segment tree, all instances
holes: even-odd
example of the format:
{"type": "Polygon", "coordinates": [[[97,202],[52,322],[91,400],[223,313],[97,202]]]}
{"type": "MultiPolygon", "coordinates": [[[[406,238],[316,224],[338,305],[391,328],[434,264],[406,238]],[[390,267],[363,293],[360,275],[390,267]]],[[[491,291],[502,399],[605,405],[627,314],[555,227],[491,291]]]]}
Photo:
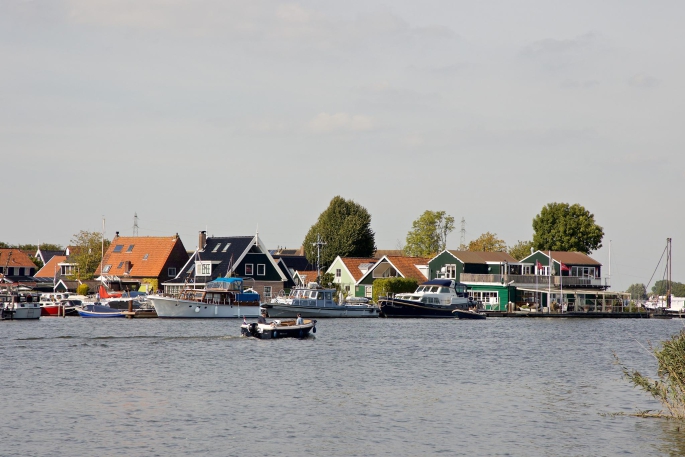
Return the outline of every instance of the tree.
{"type": "Polygon", "coordinates": [[[446,242],[447,235],[454,230],[454,217],[447,215],[445,211],[435,211],[426,210],[421,216],[412,223],[412,230],[408,232],[404,249],[405,254],[410,256],[425,257],[431,257],[435,255],[446,248],[447,240],[446,242]]]}
{"type": "Polygon", "coordinates": [[[603,228],[595,223],[594,215],[578,204],[570,205],[566,203],[548,203],[533,220],[532,224],[534,229],[533,244],[534,249],[545,251],[551,250],[560,251],[575,251],[587,254],[602,247],[601,243],[604,235],[603,228]]]}
{"type": "Polygon", "coordinates": [[[626,290],[626,292],[629,293],[632,300],[644,300],[648,298],[647,293],[646,286],[640,283],[636,283],[629,286],[626,290]]]}
{"type": "MultiPolygon", "coordinates": [[[[654,286],[652,288],[652,294],[659,296],[665,296],[667,292],[668,288],[668,281],[664,280],[660,280],[655,282],[654,286]]],[[[685,284],[677,282],[671,282],[671,295],[678,297],[685,297],[685,284]]]]}
{"type": "Polygon", "coordinates": [[[533,249],[533,245],[531,241],[519,241],[514,245],[509,247],[507,251],[512,257],[520,261],[531,254],[531,250],[533,249]]]}
{"type": "Polygon", "coordinates": [[[321,266],[329,266],[338,255],[342,257],[371,257],[376,250],[375,235],[370,226],[371,216],[365,208],[351,200],[347,200],[337,195],[331,201],[327,209],[319,215],[317,222],[312,226],[306,235],[303,244],[305,255],[311,264],[317,264],[317,236],[326,244],[321,246],[321,266]]]}
{"type": "Polygon", "coordinates": [[[468,246],[468,250],[471,251],[499,252],[506,251],[506,243],[502,240],[497,238],[497,234],[486,232],[479,237],[475,240],[471,241],[468,246]]]}
{"type": "MultiPolygon", "coordinates": [[[[70,256],[70,260],[74,262],[77,266],[77,271],[73,276],[79,279],[89,279],[93,277],[95,271],[100,263],[102,255],[103,242],[101,233],[97,232],[81,231],[75,235],[70,242],[74,249],[70,256]]],[[[110,241],[104,239],[104,251],[108,248],[110,241]]]]}

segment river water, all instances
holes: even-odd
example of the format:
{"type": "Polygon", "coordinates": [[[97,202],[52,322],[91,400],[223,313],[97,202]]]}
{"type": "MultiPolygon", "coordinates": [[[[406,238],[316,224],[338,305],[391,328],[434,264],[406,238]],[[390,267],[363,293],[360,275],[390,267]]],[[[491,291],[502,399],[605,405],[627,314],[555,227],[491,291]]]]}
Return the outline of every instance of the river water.
{"type": "Polygon", "coordinates": [[[678,422],[616,415],[661,407],[649,395],[630,386],[614,363],[614,351],[625,364],[654,376],[656,364],[645,346],[660,342],[684,328],[682,320],[546,319],[491,318],[484,321],[364,319],[319,320],[315,336],[305,340],[257,340],[239,337],[239,320],[204,320],[43,318],[33,322],[0,322],[0,378],[1,456],[233,456],[256,455],[368,456],[477,455],[548,456],[685,455],[685,436],[678,422]]]}

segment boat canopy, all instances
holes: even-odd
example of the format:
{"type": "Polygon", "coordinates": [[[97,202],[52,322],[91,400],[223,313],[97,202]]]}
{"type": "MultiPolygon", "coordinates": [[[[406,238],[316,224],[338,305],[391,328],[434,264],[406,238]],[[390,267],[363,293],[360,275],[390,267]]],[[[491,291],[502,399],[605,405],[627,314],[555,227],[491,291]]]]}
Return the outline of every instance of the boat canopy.
{"type": "Polygon", "coordinates": [[[242,287],[243,279],[241,278],[230,277],[226,278],[222,276],[221,278],[217,278],[208,283],[206,287],[208,289],[213,289],[234,290],[239,291],[242,287]]]}

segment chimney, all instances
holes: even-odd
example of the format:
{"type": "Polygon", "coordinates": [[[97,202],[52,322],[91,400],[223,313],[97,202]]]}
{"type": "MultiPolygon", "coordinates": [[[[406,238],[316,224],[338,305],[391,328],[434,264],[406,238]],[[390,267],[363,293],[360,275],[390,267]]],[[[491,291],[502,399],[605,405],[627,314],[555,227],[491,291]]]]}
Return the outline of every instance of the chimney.
{"type": "Polygon", "coordinates": [[[203,251],[206,244],[206,231],[200,231],[199,234],[198,249],[202,251],[203,251]]]}
{"type": "Polygon", "coordinates": [[[116,231],[115,234],[115,238],[118,238],[119,236],[119,231],[116,231]]]}
{"type": "Polygon", "coordinates": [[[130,274],[131,268],[131,262],[128,260],[124,262],[124,274],[130,274]]]}
{"type": "Polygon", "coordinates": [[[173,238],[175,240],[177,240],[179,237],[178,233],[176,233],[173,238]]]}

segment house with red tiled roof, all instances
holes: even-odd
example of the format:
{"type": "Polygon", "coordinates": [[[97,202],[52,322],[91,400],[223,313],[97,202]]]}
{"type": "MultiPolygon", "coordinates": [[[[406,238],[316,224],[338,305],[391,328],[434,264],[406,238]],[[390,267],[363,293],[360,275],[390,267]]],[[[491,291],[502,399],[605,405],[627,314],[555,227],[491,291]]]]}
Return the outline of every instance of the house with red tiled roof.
{"type": "Polygon", "coordinates": [[[339,290],[348,296],[353,296],[356,284],[371,267],[376,263],[378,259],[374,258],[346,257],[337,256],[326,272],[334,276],[333,282],[339,285],[339,290]]]}
{"type": "Polygon", "coordinates": [[[391,256],[386,255],[369,268],[355,284],[355,296],[368,298],[372,297],[373,291],[373,281],[376,279],[394,277],[400,277],[414,279],[420,284],[428,279],[428,265],[429,259],[421,257],[391,256]]]}
{"type": "Polygon", "coordinates": [[[152,290],[157,290],[162,283],[176,277],[178,273],[189,260],[189,256],[181,240],[177,235],[166,237],[122,237],[117,234],[104,254],[102,262],[102,272],[99,265],[95,272],[95,277],[100,276],[113,290],[138,289],[143,284],[149,284],[152,290]]]}
{"type": "Polygon", "coordinates": [[[293,277],[296,286],[305,286],[311,282],[316,282],[318,279],[318,270],[296,270],[293,277]]]}
{"type": "MultiPolygon", "coordinates": [[[[34,276],[37,278],[59,278],[62,276],[67,276],[72,274],[71,269],[67,270],[66,266],[67,264],[67,255],[54,255],[48,258],[50,259],[44,265],[34,276]]],[[[69,264],[70,268],[71,264],[69,264]]]]}
{"type": "Polygon", "coordinates": [[[21,250],[14,248],[7,248],[5,249],[0,249],[0,280],[6,283],[29,282],[36,272],[37,268],[27,253],[21,250]]]}

